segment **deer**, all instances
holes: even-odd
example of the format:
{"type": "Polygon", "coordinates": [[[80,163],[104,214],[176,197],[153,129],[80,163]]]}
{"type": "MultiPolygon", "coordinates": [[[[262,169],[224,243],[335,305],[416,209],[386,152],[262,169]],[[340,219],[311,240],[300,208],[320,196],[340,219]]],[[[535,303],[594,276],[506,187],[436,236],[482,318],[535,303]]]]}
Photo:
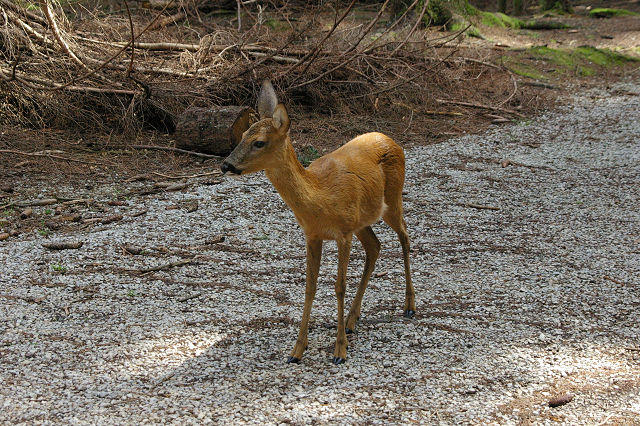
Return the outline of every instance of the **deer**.
{"type": "Polygon", "coordinates": [[[312,305],[316,291],[323,244],[325,240],[336,240],[338,252],[338,267],[335,291],[337,302],[337,335],[332,362],[337,365],[346,362],[348,341],[346,335],[354,332],[356,323],[360,316],[362,300],[382,245],[370,227],[381,219],[397,233],[402,248],[406,286],[404,308],[404,317],[411,319],[416,313],[415,294],[410,272],[410,242],[403,214],[402,195],[405,176],[405,160],[403,148],[386,135],[376,132],[360,135],[328,154],[316,159],[306,169],[298,160],[289,134],[290,121],[286,107],[278,101],[274,88],[269,80],[264,80],[258,99],[258,120],[243,133],[241,140],[220,166],[224,174],[246,175],[263,171],[284,201],[292,211],[306,238],[306,283],[304,307],[297,340],[287,362],[299,363],[308,344],[308,330],[312,305]],[[344,318],[344,304],[347,268],[354,234],[361,243],[365,252],[364,271],[346,320],[344,318]]]}

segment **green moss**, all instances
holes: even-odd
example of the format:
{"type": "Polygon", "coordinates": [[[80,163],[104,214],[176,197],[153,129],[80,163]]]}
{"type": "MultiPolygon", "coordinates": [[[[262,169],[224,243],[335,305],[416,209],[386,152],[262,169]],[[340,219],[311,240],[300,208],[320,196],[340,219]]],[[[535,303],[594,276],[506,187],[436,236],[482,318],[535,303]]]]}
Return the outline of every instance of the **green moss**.
{"type": "Polygon", "coordinates": [[[486,39],[485,38],[475,26],[472,26],[464,33],[471,37],[482,39],[486,39]]]}
{"type": "Polygon", "coordinates": [[[609,18],[617,16],[622,16],[639,15],[638,13],[632,12],[624,9],[602,8],[593,8],[589,13],[590,18],[609,18]]]}
{"type": "Polygon", "coordinates": [[[595,74],[595,70],[593,68],[585,66],[578,66],[577,71],[580,76],[591,76],[595,74]]]}
{"type": "Polygon", "coordinates": [[[574,61],[571,56],[569,52],[564,50],[556,49],[549,48],[545,46],[537,46],[528,49],[529,53],[533,56],[538,59],[542,59],[557,65],[565,66],[569,67],[574,65],[574,61]]]}
{"type": "MultiPolygon", "coordinates": [[[[452,10],[457,9],[457,2],[446,0],[429,0],[429,3],[427,7],[427,11],[424,17],[425,23],[427,25],[436,25],[440,26],[445,25],[451,21],[453,14],[452,10]]],[[[424,4],[424,0],[421,0],[418,5],[419,8],[422,8],[424,4]]]]}
{"type": "Polygon", "coordinates": [[[621,65],[625,63],[638,60],[636,58],[612,51],[608,49],[600,49],[589,46],[583,46],[579,47],[574,50],[558,49],[554,49],[542,46],[529,48],[528,52],[537,59],[541,59],[566,68],[572,68],[577,67],[586,62],[592,64],[603,66],[608,66],[621,65]]]}
{"type": "Polygon", "coordinates": [[[24,1],[20,1],[20,0],[15,2],[18,6],[22,7],[28,10],[39,10],[40,8],[37,2],[24,1]]]}
{"type": "Polygon", "coordinates": [[[549,78],[542,73],[542,72],[535,67],[531,65],[526,63],[518,58],[509,56],[502,56],[502,63],[515,74],[537,80],[545,80],[549,78]]]}
{"type": "Polygon", "coordinates": [[[524,64],[519,64],[517,65],[513,65],[508,68],[515,74],[537,80],[546,80],[549,78],[543,74],[535,68],[524,64]]]}
{"type": "Polygon", "coordinates": [[[479,17],[483,25],[491,27],[509,28],[516,29],[541,30],[563,29],[570,28],[569,26],[561,22],[555,21],[547,21],[529,20],[525,21],[499,12],[495,13],[480,11],[476,9],[474,15],[479,17]]]}
{"type": "Polygon", "coordinates": [[[479,32],[478,28],[466,21],[454,20],[448,25],[447,30],[455,32],[460,31],[465,28],[468,29],[463,33],[468,36],[477,38],[484,39],[484,36],[479,32]]]}
{"type": "Polygon", "coordinates": [[[600,49],[589,46],[580,46],[575,50],[575,54],[587,61],[600,66],[609,66],[622,65],[629,62],[638,62],[640,59],[626,55],[607,49],[600,49]]]}
{"type": "Polygon", "coordinates": [[[275,19],[270,18],[270,19],[265,20],[264,25],[265,25],[276,31],[283,31],[287,30],[288,26],[284,21],[282,21],[275,19]]]}
{"type": "Polygon", "coordinates": [[[555,65],[554,73],[561,75],[591,76],[598,73],[599,68],[617,66],[630,62],[640,62],[640,58],[625,55],[606,49],[599,49],[589,46],[582,46],[573,50],[567,49],[554,49],[544,46],[530,47],[516,56],[506,56],[502,58],[504,65],[516,74],[538,80],[545,80],[549,77],[542,73],[539,68],[531,60],[555,65]]]}
{"type": "Polygon", "coordinates": [[[495,13],[487,12],[480,12],[480,17],[481,15],[483,25],[495,27],[510,28],[518,29],[522,26],[523,22],[519,19],[515,18],[499,12],[495,13]]]}

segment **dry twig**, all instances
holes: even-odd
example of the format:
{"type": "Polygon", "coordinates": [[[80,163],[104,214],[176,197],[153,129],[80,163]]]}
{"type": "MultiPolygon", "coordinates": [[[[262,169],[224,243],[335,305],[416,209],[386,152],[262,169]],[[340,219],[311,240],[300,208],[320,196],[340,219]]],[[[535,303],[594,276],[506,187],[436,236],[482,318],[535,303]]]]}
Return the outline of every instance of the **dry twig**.
{"type": "Polygon", "coordinates": [[[131,145],[130,148],[139,149],[157,150],[175,152],[191,155],[203,158],[223,159],[225,157],[210,154],[206,154],[197,152],[180,149],[179,148],[169,147],[150,145],[131,145]]]}

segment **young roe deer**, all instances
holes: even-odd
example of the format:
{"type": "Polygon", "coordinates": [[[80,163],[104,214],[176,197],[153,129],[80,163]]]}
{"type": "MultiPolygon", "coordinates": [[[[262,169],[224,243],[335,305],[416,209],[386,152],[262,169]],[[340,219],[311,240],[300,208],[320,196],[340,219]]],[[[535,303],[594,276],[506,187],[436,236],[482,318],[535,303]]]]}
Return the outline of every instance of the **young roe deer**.
{"type": "Polygon", "coordinates": [[[361,302],[380,250],[380,243],[370,227],[381,218],[398,234],[403,251],[406,285],[404,316],[410,318],[415,314],[415,295],[410,276],[409,253],[409,240],[402,212],[402,193],[405,175],[405,161],[403,149],[390,138],[380,133],[368,133],[357,137],[331,153],[317,159],[305,169],[297,159],[289,135],[290,121],[285,106],[278,103],[274,88],[268,80],[262,86],[258,103],[259,120],[244,133],[241,141],[221,165],[223,173],[248,174],[263,170],[285,202],[292,210],[306,236],[307,261],[305,303],[298,339],[287,362],[298,363],[308,343],[308,328],[312,304],[316,291],[323,240],[336,240],[338,249],[338,271],[335,286],[338,308],[338,324],[333,363],[340,364],[346,361],[347,340],[346,333],[352,332],[360,315],[361,302]],[[353,233],[361,241],[366,253],[364,271],[345,325],[344,312],[345,280],[353,233]]]}

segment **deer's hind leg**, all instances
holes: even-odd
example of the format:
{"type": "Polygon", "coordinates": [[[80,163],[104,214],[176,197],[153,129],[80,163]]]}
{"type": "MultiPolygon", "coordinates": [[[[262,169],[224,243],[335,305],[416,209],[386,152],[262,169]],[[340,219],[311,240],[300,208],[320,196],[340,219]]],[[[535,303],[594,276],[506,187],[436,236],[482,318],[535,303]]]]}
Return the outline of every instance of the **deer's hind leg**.
{"type": "Polygon", "coordinates": [[[380,242],[369,225],[356,233],[357,238],[360,240],[364,248],[366,255],[364,270],[359,286],[348,315],[346,325],[346,334],[352,333],[355,328],[356,323],[360,316],[361,305],[364,294],[380,251],[380,242]]]}
{"type": "Polygon", "coordinates": [[[336,241],[338,246],[338,272],[335,287],[338,308],[337,323],[337,338],[332,362],[335,364],[340,364],[345,362],[348,342],[346,337],[344,315],[344,299],[346,287],[346,276],[351,246],[352,235],[349,234],[343,238],[336,241]]]}
{"type": "Polygon", "coordinates": [[[402,248],[405,273],[406,287],[404,310],[404,316],[411,319],[415,314],[416,310],[415,301],[415,293],[411,278],[410,269],[410,248],[409,237],[406,228],[406,223],[402,216],[401,192],[396,200],[383,215],[383,219],[398,235],[402,248]]]}

